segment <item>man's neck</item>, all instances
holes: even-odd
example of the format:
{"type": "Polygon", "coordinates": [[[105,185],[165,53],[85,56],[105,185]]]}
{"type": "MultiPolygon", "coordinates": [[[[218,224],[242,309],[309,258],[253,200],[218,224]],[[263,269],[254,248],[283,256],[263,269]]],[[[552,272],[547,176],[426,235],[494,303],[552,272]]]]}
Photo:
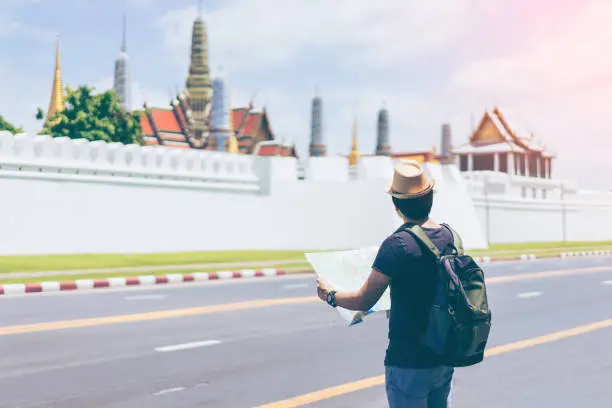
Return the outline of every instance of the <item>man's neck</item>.
{"type": "Polygon", "coordinates": [[[418,220],[411,219],[404,217],[402,217],[405,224],[409,224],[418,225],[422,227],[429,228],[438,228],[441,226],[429,218],[418,220]]]}

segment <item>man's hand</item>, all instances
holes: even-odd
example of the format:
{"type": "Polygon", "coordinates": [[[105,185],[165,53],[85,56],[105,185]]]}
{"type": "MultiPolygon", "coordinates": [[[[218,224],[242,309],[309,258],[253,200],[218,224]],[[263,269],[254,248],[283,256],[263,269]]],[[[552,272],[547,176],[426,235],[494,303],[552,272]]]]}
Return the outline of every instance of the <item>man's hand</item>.
{"type": "Polygon", "coordinates": [[[317,280],[317,290],[318,296],[322,301],[327,302],[327,297],[328,293],[332,290],[330,286],[322,280],[320,278],[318,279],[317,280]]]}

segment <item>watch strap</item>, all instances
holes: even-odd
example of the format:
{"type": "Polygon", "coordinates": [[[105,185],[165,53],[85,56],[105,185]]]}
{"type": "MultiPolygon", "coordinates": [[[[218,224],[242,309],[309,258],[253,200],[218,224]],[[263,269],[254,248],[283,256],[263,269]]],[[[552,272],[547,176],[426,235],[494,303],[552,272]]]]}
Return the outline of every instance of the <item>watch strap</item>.
{"type": "Polygon", "coordinates": [[[326,301],[329,305],[335,308],[336,306],[337,308],[336,300],[335,296],[336,292],[334,289],[327,294],[326,301]]]}

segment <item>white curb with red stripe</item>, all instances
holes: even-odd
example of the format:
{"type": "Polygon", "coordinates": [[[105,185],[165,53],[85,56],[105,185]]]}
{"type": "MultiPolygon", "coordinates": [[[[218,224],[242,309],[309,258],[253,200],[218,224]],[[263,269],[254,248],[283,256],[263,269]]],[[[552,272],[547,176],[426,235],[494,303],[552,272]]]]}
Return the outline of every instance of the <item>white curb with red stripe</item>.
{"type": "MultiPolygon", "coordinates": [[[[259,270],[248,269],[236,271],[200,272],[185,274],[172,274],[156,276],[143,276],[123,278],[119,277],[97,280],[78,280],[74,281],[0,285],[0,295],[21,295],[29,293],[36,293],[83,290],[88,290],[102,288],[112,288],[132,286],[148,286],[162,284],[232,279],[241,278],[250,278],[280,276],[285,275],[286,271],[281,269],[268,268],[259,270]]],[[[574,257],[607,256],[612,255],[612,250],[589,250],[591,251],[563,252],[557,255],[540,257],[540,259],[547,258],[567,258],[574,257]]],[[[475,262],[484,264],[519,260],[528,261],[539,259],[533,254],[523,254],[518,257],[508,258],[474,257],[475,262]]]]}
{"type": "Polygon", "coordinates": [[[539,259],[561,258],[580,257],[603,256],[607,256],[612,255],[612,250],[592,250],[588,251],[568,252],[563,252],[557,255],[551,255],[543,256],[539,258],[534,254],[523,254],[517,257],[507,258],[476,257],[472,258],[478,263],[482,263],[484,264],[497,262],[518,261],[516,260],[525,261],[529,261],[539,259]]]}
{"type": "Polygon", "coordinates": [[[59,282],[50,282],[19,284],[12,284],[0,285],[0,295],[17,295],[29,293],[37,293],[82,290],[86,290],[102,288],[114,288],[132,286],[148,286],[162,284],[230,279],[268,277],[285,275],[287,271],[280,269],[267,268],[259,270],[248,269],[237,271],[200,272],[185,274],[172,274],[156,276],[143,276],[123,278],[119,277],[97,280],[83,280],[59,282]]]}

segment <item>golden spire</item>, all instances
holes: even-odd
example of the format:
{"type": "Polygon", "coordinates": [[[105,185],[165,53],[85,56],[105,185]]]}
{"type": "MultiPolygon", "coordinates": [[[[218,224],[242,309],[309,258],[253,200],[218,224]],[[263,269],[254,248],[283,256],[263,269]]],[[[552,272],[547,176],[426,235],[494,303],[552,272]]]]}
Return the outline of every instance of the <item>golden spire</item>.
{"type": "Polygon", "coordinates": [[[57,37],[56,56],[55,67],[55,71],[50,102],[49,107],[47,114],[47,118],[50,118],[58,112],[64,111],[64,102],[63,85],[61,77],[60,56],[60,45],[59,34],[57,37]]]}
{"type": "Polygon", "coordinates": [[[356,166],[358,162],[360,155],[358,150],[357,139],[357,122],[356,118],[354,119],[353,130],[352,147],[351,151],[348,156],[349,164],[351,166],[356,166]]]}

